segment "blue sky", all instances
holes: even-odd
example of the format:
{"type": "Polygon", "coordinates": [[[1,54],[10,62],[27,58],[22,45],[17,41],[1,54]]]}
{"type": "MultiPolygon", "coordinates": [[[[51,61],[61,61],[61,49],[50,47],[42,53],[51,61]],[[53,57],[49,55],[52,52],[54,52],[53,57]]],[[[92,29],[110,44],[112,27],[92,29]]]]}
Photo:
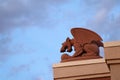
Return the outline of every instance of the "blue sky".
{"type": "MultiPolygon", "coordinates": [[[[120,0],[0,0],[0,80],[53,80],[52,64],[60,62],[60,58],[61,54],[59,51],[62,42],[65,41],[66,37],[68,37],[72,38],[72,36],[70,32],[70,29],[74,27],[81,27],[90,29],[94,31],[100,35],[103,39],[103,42],[120,40],[120,36],[119,38],[120,32],[120,0]]],[[[103,52],[101,52],[101,55],[103,55],[103,52]]]]}

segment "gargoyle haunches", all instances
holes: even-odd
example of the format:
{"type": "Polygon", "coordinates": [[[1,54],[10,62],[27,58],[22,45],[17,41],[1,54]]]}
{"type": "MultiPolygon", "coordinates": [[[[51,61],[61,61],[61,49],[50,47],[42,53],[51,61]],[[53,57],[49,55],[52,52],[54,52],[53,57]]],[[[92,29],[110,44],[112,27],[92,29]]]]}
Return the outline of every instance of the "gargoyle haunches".
{"type": "Polygon", "coordinates": [[[72,52],[74,46],[74,49],[75,53],[71,56],[67,54],[64,53],[61,57],[61,62],[70,61],[82,59],[86,59],[97,58],[101,58],[99,54],[99,47],[103,47],[102,38],[96,33],[90,30],[82,28],[73,28],[72,27],[71,32],[74,38],[72,39],[71,39],[68,37],[64,43],[62,45],[60,52],[67,52],[65,51],[70,52],[72,52]]]}

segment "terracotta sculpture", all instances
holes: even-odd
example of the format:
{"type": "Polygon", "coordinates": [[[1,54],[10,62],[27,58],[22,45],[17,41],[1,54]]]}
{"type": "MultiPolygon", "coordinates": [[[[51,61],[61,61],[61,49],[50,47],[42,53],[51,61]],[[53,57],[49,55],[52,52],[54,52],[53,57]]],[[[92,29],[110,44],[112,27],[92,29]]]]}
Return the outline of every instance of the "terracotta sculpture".
{"type": "Polygon", "coordinates": [[[84,59],[98,58],[102,58],[101,57],[99,54],[99,47],[103,47],[102,38],[96,33],[90,30],[82,28],[73,28],[72,27],[71,32],[74,38],[72,39],[69,38],[69,36],[66,40],[62,45],[60,52],[67,52],[65,51],[70,52],[72,52],[73,47],[75,52],[72,56],[71,56],[67,54],[64,53],[61,57],[61,62],[70,61],[84,59]]]}

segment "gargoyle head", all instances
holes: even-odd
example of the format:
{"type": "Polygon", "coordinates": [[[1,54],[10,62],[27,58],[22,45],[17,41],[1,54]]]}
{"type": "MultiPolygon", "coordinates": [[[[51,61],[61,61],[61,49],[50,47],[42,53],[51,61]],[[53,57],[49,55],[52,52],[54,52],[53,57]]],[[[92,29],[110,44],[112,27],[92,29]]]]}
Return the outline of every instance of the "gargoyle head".
{"type": "Polygon", "coordinates": [[[66,52],[67,49],[67,52],[71,52],[72,50],[72,46],[71,39],[68,37],[67,37],[65,42],[62,43],[62,48],[61,46],[60,52],[66,52]]]}

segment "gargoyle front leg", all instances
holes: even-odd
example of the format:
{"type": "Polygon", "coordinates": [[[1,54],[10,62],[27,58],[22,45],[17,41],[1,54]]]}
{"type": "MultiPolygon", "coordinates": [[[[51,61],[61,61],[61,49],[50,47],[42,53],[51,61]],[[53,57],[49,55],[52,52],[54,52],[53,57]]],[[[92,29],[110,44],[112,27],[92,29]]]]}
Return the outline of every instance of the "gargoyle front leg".
{"type": "Polygon", "coordinates": [[[82,56],[83,50],[82,46],[79,44],[74,44],[74,48],[75,52],[73,55],[73,57],[82,56]]]}

